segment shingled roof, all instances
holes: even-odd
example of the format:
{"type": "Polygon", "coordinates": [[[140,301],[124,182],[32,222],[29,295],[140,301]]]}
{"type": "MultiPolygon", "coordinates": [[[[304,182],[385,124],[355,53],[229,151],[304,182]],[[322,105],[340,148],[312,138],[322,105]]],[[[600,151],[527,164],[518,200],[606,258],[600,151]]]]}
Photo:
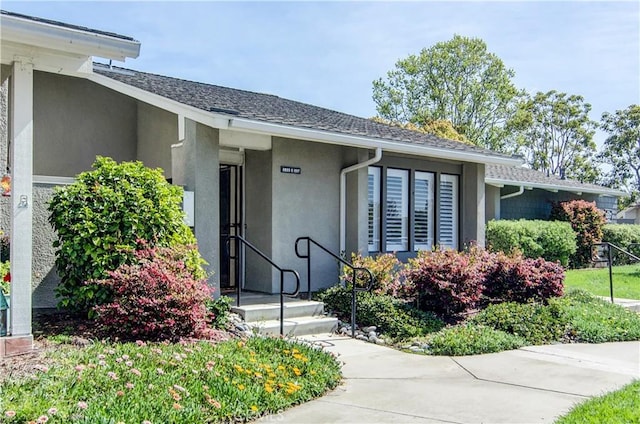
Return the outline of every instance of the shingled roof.
{"type": "Polygon", "coordinates": [[[567,179],[562,179],[554,175],[547,176],[544,172],[533,170],[528,168],[520,167],[487,164],[485,168],[485,182],[490,184],[499,185],[512,185],[548,189],[556,189],[562,191],[592,193],[609,195],[614,196],[623,196],[624,192],[594,184],[582,183],[578,181],[567,179]]]}
{"type": "Polygon", "coordinates": [[[112,79],[157,95],[212,113],[227,115],[231,118],[242,118],[250,120],[294,127],[369,138],[420,146],[470,153],[489,158],[516,159],[500,153],[423,133],[376,122],[371,120],[300,102],[286,99],[274,95],[259,93],[180,79],[116,67],[110,68],[101,64],[94,64],[94,72],[112,79]]]}

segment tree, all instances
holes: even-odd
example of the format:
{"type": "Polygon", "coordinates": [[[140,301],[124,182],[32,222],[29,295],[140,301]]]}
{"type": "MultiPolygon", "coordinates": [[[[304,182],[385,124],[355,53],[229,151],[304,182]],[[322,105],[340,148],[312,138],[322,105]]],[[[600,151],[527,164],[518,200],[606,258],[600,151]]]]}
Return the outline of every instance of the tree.
{"type": "Polygon", "coordinates": [[[381,123],[428,134],[431,134],[441,138],[461,142],[465,144],[473,144],[465,136],[461,134],[455,129],[450,121],[446,120],[441,120],[429,121],[419,126],[411,122],[403,123],[392,122],[388,120],[378,117],[370,118],[375,122],[381,123]]]}
{"type": "Polygon", "coordinates": [[[524,152],[528,165],[533,169],[544,172],[549,175],[564,176],[584,182],[594,182],[598,179],[599,173],[592,161],[596,148],[593,138],[597,124],[589,119],[590,104],[584,102],[583,97],[578,95],[569,95],[552,90],[546,93],[539,92],[533,97],[529,97],[521,103],[517,119],[524,152]]]}
{"type": "Polygon", "coordinates": [[[412,55],[397,62],[394,70],[388,72],[385,81],[381,78],[373,82],[373,96],[379,116],[394,123],[411,123],[422,126],[434,121],[449,120],[455,130],[477,145],[505,152],[513,151],[508,123],[516,111],[516,100],[521,93],[512,83],[514,72],[506,67],[496,55],[487,51],[487,45],[480,39],[455,35],[453,39],[422,50],[419,55],[412,55]]]}
{"type": "Polygon", "coordinates": [[[614,187],[624,189],[637,198],[640,187],[640,105],[631,105],[624,110],[617,110],[614,115],[606,112],[602,115],[601,124],[601,129],[609,134],[598,157],[602,162],[612,166],[607,175],[607,182],[614,187]]]}

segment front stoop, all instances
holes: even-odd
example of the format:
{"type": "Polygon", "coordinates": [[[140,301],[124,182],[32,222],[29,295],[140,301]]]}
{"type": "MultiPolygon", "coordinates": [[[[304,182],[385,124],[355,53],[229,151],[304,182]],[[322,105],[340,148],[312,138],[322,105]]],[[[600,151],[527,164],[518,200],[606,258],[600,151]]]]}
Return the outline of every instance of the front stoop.
{"type": "Polygon", "coordinates": [[[23,335],[21,336],[14,336],[0,337],[0,358],[12,356],[29,353],[33,351],[33,335],[23,335]]]}
{"type": "MultiPolygon", "coordinates": [[[[338,320],[334,317],[329,317],[324,314],[324,306],[323,302],[301,300],[293,301],[288,299],[284,306],[284,312],[283,331],[284,335],[293,336],[327,333],[333,332],[337,328],[338,320]]],[[[261,334],[275,335],[280,334],[280,303],[257,303],[238,307],[234,306],[231,310],[241,316],[248,325],[256,330],[261,334]]]]}

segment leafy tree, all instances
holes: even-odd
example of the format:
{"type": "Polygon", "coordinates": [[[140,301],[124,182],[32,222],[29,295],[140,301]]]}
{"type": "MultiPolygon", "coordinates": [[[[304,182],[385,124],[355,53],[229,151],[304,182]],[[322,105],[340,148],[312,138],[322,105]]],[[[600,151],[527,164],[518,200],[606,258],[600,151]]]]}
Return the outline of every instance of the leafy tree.
{"type": "Polygon", "coordinates": [[[394,70],[388,72],[385,81],[381,78],[373,82],[373,96],[379,116],[394,123],[412,123],[422,127],[438,120],[449,120],[455,130],[477,145],[499,151],[513,151],[515,147],[511,143],[509,122],[516,111],[516,100],[521,93],[512,83],[514,72],[506,67],[496,55],[487,51],[487,45],[480,39],[455,35],[453,39],[424,49],[417,55],[412,55],[397,62],[394,70]]]}
{"type": "Polygon", "coordinates": [[[533,169],[541,171],[551,175],[562,176],[563,171],[566,177],[575,179],[585,182],[594,182],[598,179],[599,173],[592,161],[596,148],[593,138],[597,124],[589,119],[590,104],[584,102],[583,97],[578,95],[569,95],[553,90],[546,93],[538,92],[534,97],[528,97],[525,101],[521,102],[517,120],[523,147],[527,163],[533,169]]]}
{"type": "Polygon", "coordinates": [[[453,126],[451,122],[447,120],[440,120],[428,121],[420,126],[410,122],[404,123],[392,122],[386,119],[378,117],[370,118],[375,122],[396,126],[402,128],[433,135],[450,140],[457,141],[467,144],[473,144],[464,135],[459,133],[453,126]]]}
{"type": "Polygon", "coordinates": [[[614,115],[606,112],[602,115],[601,128],[609,134],[598,157],[603,162],[611,166],[611,170],[607,175],[607,182],[614,187],[624,189],[631,193],[633,198],[637,198],[640,191],[640,105],[631,105],[624,110],[617,110],[614,115]]]}
{"type": "MultiPolygon", "coordinates": [[[[182,189],[167,183],[160,169],[148,169],[140,162],[123,162],[118,164],[110,158],[98,157],[93,165],[93,170],[79,174],[73,184],[56,189],[48,207],[50,214],[49,220],[57,234],[56,247],[56,265],[61,281],[56,290],[60,306],[81,312],[87,311],[93,306],[110,301],[111,294],[108,288],[88,281],[106,278],[109,271],[114,271],[122,265],[135,263],[134,252],[142,242],[149,247],[164,246],[196,245],[196,238],[183,220],[184,215],[181,209],[182,189]]],[[[201,266],[203,261],[197,250],[191,249],[188,255],[187,266],[197,279],[206,276],[201,266]]]]}

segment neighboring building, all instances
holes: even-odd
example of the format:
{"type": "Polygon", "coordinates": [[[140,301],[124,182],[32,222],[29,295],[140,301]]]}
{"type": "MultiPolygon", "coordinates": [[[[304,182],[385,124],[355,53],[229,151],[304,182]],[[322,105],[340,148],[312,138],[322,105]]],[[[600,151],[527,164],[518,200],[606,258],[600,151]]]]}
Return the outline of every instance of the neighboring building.
{"type": "Polygon", "coordinates": [[[492,164],[486,166],[485,180],[486,184],[486,219],[538,219],[545,220],[549,218],[553,202],[573,200],[579,199],[596,202],[597,207],[604,211],[608,220],[614,221],[617,208],[617,198],[625,196],[624,192],[597,185],[583,183],[567,179],[562,179],[556,176],[548,176],[542,172],[522,167],[505,166],[492,164]]]}
{"type": "Polygon", "coordinates": [[[633,224],[640,224],[640,203],[638,204],[632,205],[621,211],[617,213],[616,218],[618,223],[633,224]]]}

